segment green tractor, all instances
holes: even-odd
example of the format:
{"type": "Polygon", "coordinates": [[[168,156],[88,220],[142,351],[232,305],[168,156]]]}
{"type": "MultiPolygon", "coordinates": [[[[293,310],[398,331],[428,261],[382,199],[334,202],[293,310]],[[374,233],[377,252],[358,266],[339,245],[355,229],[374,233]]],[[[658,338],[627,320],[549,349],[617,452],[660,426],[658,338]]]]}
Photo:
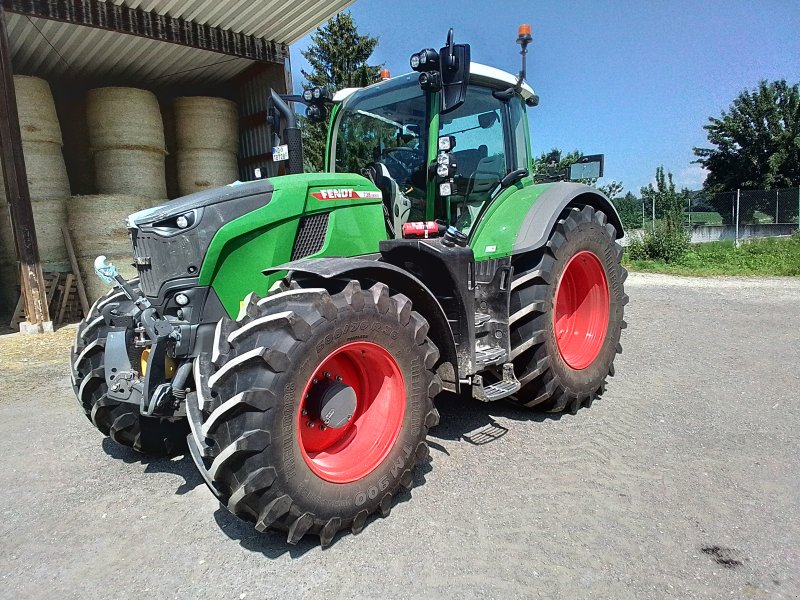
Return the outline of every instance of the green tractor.
{"type": "Polygon", "coordinates": [[[488,402],[501,400],[549,412],[576,411],[602,395],[620,348],[626,271],[620,266],[622,223],[610,201],[595,188],[572,182],[536,184],[529,170],[531,156],[526,109],[539,101],[524,79],[529,30],[521,29],[522,70],[518,76],[472,62],[469,45],[453,43],[451,30],[444,48],[424,50],[411,56],[412,73],[329,96],[319,88],[290,99],[307,103],[309,118],[330,118],[325,173],[302,173],[302,144],[295,117],[282,97],[272,94],[269,120],[275,133],[274,160],[285,159],[288,174],[196,193],[127,218],[139,278],[126,281],[99,256],[97,274],[115,285],[79,326],[71,356],[72,384],[83,411],[97,428],[117,442],[146,454],[170,454],[187,447],[209,488],[231,512],[262,530],[285,531],[291,544],[312,533],[328,546],[340,529],[359,533],[374,512],[387,517],[398,490],[412,487],[414,466],[428,456],[426,434],[440,421],[433,400],[443,390],[488,402]]]}

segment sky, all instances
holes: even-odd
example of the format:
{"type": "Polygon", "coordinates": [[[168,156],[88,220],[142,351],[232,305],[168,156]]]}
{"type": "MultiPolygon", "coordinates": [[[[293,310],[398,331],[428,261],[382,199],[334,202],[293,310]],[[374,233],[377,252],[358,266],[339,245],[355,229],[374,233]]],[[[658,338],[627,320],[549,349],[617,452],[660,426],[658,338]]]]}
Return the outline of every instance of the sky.
{"type": "MultiPolygon", "coordinates": [[[[471,43],[472,60],[515,73],[520,69],[519,47],[515,42],[518,24],[531,23],[534,41],[529,47],[527,79],[540,97],[540,106],[528,110],[534,155],[557,147],[566,152],[577,148],[586,154],[605,153],[605,177],[600,183],[616,180],[638,195],[640,187],[652,181],[659,164],[674,174],[676,185],[699,189],[705,176],[702,168],[694,163],[693,147],[708,145],[703,127],[709,116],[718,116],[744,88],[754,88],[761,79],[800,82],[800,0],[616,0],[480,1],[358,0],[348,8],[360,32],[380,38],[370,64],[384,64],[394,76],[410,71],[408,56],[422,48],[443,46],[448,28],[453,26],[457,43],[471,43]]],[[[301,53],[311,42],[307,35],[290,47],[295,88],[302,84],[301,69],[309,69],[301,53]]]]}

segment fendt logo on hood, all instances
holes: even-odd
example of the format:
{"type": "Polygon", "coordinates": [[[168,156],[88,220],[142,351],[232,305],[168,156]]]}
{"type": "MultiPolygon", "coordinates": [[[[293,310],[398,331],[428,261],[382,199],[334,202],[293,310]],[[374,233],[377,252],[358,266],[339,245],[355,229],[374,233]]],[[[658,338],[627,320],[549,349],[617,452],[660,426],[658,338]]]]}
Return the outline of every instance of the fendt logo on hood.
{"type": "Polygon", "coordinates": [[[359,191],[347,188],[339,188],[335,189],[322,190],[318,192],[314,192],[310,195],[319,200],[332,200],[355,199],[381,199],[382,197],[381,193],[376,191],[359,191]]]}

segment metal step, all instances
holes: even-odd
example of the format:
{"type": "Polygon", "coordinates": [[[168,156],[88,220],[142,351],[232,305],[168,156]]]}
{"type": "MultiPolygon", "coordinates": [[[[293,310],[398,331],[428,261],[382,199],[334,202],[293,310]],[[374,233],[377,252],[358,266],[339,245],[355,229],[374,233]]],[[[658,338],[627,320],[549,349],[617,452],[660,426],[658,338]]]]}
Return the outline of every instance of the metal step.
{"type": "Polygon", "coordinates": [[[505,349],[496,347],[491,347],[485,348],[477,347],[475,353],[475,363],[479,370],[487,366],[494,365],[504,362],[507,358],[507,353],[505,349]]]}
{"type": "Polygon", "coordinates": [[[473,397],[481,401],[486,402],[496,401],[509,396],[513,394],[519,390],[522,386],[515,376],[512,362],[503,364],[503,379],[486,387],[483,386],[483,378],[479,374],[473,377],[472,385],[473,397]]]}

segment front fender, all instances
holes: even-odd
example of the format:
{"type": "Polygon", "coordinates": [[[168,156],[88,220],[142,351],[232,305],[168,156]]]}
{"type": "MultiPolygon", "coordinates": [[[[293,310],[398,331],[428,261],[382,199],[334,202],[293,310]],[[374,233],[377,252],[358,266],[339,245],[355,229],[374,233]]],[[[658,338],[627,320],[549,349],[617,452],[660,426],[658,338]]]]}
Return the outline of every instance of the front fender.
{"type": "Polygon", "coordinates": [[[434,295],[421,280],[397,266],[374,259],[352,258],[318,258],[291,262],[264,271],[265,276],[288,270],[290,277],[296,278],[306,276],[330,280],[339,279],[356,280],[367,283],[380,282],[388,286],[393,293],[401,293],[411,300],[414,310],[420,314],[428,321],[430,328],[428,336],[436,345],[440,352],[441,362],[437,370],[442,380],[444,389],[455,392],[459,392],[458,362],[452,330],[443,309],[434,295]]]}

